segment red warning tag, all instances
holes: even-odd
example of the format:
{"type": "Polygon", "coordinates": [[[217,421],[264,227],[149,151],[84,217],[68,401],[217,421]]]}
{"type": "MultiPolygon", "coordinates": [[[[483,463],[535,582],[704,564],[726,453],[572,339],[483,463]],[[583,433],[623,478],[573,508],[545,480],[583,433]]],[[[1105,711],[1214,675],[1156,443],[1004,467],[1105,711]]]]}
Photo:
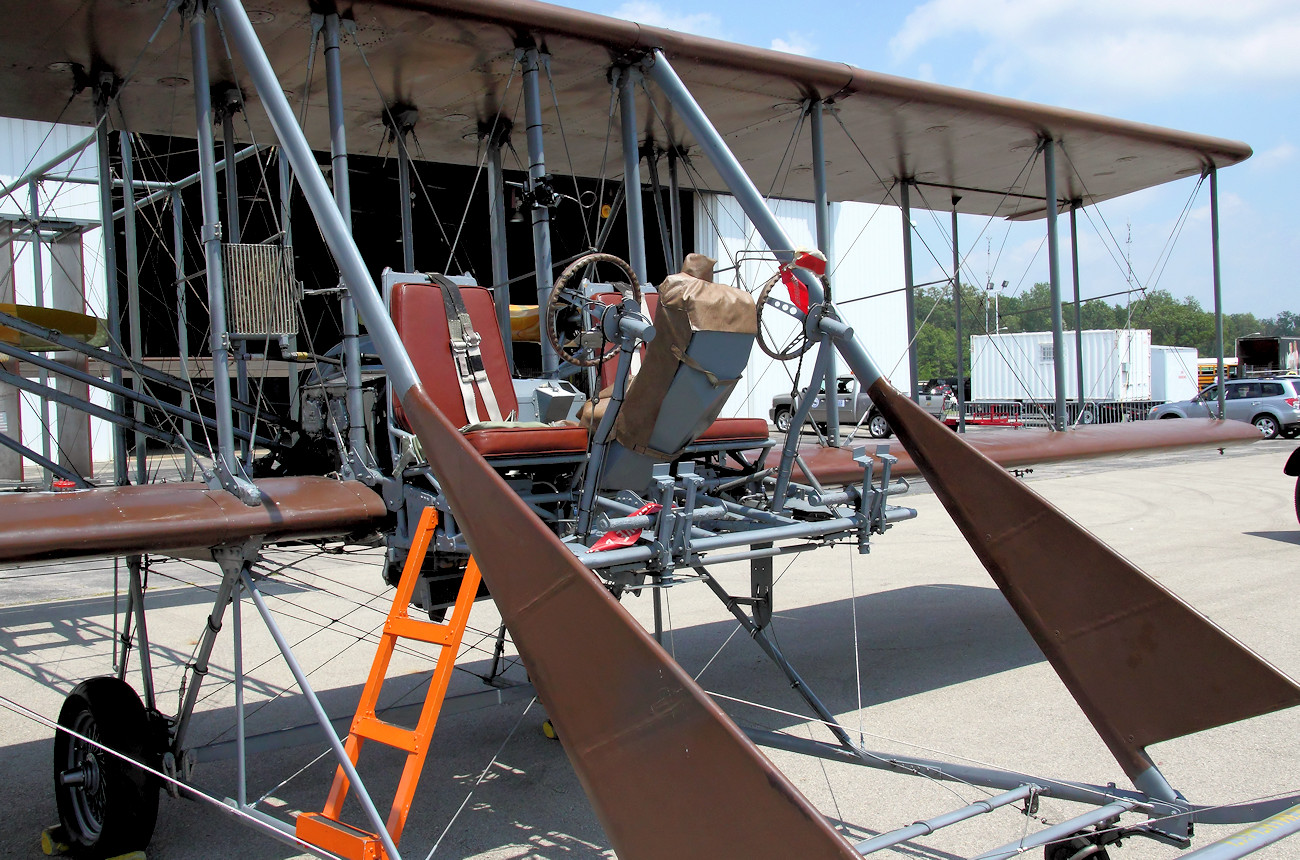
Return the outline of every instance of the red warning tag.
{"type": "MultiPolygon", "coordinates": [[[[620,529],[608,532],[604,535],[592,546],[590,551],[594,552],[630,546],[636,543],[642,535],[643,529],[620,529]]],[[[662,505],[651,501],[628,516],[640,516],[656,513],[662,509],[662,505]]]]}

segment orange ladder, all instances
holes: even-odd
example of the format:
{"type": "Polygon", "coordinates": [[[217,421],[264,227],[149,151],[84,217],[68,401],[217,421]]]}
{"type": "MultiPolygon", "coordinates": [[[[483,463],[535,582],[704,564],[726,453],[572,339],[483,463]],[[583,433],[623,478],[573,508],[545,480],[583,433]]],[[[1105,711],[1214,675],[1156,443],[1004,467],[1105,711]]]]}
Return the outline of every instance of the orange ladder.
{"type": "MultiPolygon", "coordinates": [[[[477,563],[470,557],[450,618],[446,624],[413,619],[407,612],[437,522],[437,512],[431,505],[423,510],[360,702],[344,748],[355,767],[365,739],[406,751],[407,757],[386,825],[394,845],[400,840],[471,610],[481,581],[477,563]],[[376,715],[377,701],[397,642],[402,637],[442,646],[416,729],[410,730],[382,720],[376,715]]],[[[303,813],[296,818],[296,837],[349,860],[381,860],[387,856],[379,835],[342,822],[339,818],[350,782],[339,766],[324,808],[320,813],[303,813]]]]}

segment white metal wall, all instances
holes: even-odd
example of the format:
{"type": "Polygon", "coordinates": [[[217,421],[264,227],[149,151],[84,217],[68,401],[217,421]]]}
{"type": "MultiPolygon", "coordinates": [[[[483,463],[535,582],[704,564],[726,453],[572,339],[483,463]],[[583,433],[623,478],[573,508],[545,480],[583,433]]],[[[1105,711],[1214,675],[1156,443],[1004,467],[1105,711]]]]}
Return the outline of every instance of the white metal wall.
{"type": "MultiPolygon", "coordinates": [[[[843,316],[880,367],[903,390],[908,389],[907,370],[906,304],[904,295],[901,221],[895,208],[852,202],[832,204],[831,219],[834,253],[831,272],[832,294],[843,316]]],[[[700,194],[695,205],[695,250],[718,260],[715,280],[721,283],[739,283],[754,292],[776,269],[771,255],[734,198],[728,195],[700,194]]],[[[721,414],[725,417],[768,417],[773,395],[791,392],[793,375],[800,369],[798,360],[782,363],[773,361],[755,346],[746,373],[721,414]]],[[[778,221],[798,247],[815,248],[815,212],[812,202],[777,200],[771,202],[778,221]]],[[[810,352],[803,360],[800,384],[807,384],[814,354],[810,352]]],[[[784,287],[777,285],[775,295],[788,300],[784,287]]],[[[839,366],[841,375],[848,375],[842,361],[839,366]]]]}
{"type": "MultiPolygon", "coordinates": [[[[972,400],[1054,400],[1055,392],[1051,332],[1028,332],[992,335],[971,336],[972,374],[972,400]]],[[[1151,398],[1151,331],[1146,329],[1084,330],[1082,336],[1085,399],[1107,401],[1144,400],[1151,398]]],[[[1064,340],[1065,398],[1078,398],[1077,363],[1074,332],[1067,332],[1064,340]]]]}
{"type": "MultiPolygon", "coordinates": [[[[84,311],[102,318],[106,316],[102,240],[99,228],[87,229],[80,250],[66,247],[53,254],[49,246],[43,246],[41,258],[43,304],[54,307],[54,293],[64,293],[69,282],[84,283],[85,291],[84,311]],[[81,271],[75,271],[79,259],[81,271]]],[[[0,185],[7,185],[34,167],[84,139],[93,129],[0,117],[0,185]]],[[[40,183],[39,200],[42,218],[56,219],[99,220],[99,201],[96,184],[50,181],[40,183]]],[[[41,452],[43,435],[59,438],[59,411],[51,405],[48,422],[43,420],[38,398],[25,393],[21,395],[21,434],[24,445],[41,452]]],[[[12,281],[3,289],[21,304],[36,304],[37,295],[31,242],[13,242],[12,281]]],[[[50,173],[92,180],[97,178],[97,148],[93,144],[50,173]]],[[[88,419],[92,459],[103,464],[112,459],[112,443],[107,424],[97,419],[88,419]]],[[[25,188],[0,201],[0,213],[26,214],[30,207],[29,191],[25,188]]],[[[108,396],[92,388],[91,401],[108,407],[108,396]]],[[[27,463],[24,476],[28,480],[39,478],[40,470],[27,463]]],[[[67,413],[69,420],[86,421],[84,413],[67,413]]],[[[76,310],[65,293],[59,305],[76,310]]],[[[53,459],[58,459],[57,446],[52,445],[53,459]]],[[[71,431],[64,427],[63,438],[68,439],[71,431]]]]}

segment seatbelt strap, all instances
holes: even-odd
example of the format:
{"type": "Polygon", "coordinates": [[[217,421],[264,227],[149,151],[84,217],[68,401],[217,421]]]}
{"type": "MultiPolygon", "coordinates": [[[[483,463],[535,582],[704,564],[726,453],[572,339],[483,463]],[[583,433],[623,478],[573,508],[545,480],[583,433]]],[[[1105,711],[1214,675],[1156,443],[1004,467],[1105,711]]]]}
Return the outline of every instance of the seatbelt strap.
{"type": "Polygon", "coordinates": [[[488,379],[479,346],[482,337],[473,328],[470,316],[465,306],[459,287],[450,279],[435,273],[428,273],[427,277],[441,289],[448,326],[449,343],[457,370],[458,380],[468,425],[484,421],[502,421],[503,417],[493,389],[488,379]],[[487,415],[486,420],[479,414],[475,397],[476,390],[483,402],[487,415]]]}

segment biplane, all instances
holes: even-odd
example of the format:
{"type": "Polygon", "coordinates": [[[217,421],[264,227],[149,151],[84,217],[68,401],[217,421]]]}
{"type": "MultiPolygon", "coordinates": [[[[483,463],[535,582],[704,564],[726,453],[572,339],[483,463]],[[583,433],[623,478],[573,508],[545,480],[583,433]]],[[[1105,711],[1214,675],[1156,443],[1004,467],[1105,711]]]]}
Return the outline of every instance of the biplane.
{"type": "MultiPolygon", "coordinates": [[[[118,129],[126,224],[148,199],[171,196],[175,229],[197,233],[203,268],[176,281],[204,285],[208,374],[198,383],[142,361],[138,291],[107,291],[107,350],[20,314],[0,313],[5,357],[112,394],[108,409],[5,369],[0,381],[114,424],[116,475],[103,487],[50,457],[34,460],[73,486],[0,499],[0,560],[125,556],[129,608],[115,637],[136,644],[143,697],[119,670],[70,690],[54,730],[54,781],[63,841],[87,855],[107,856],[147,845],[163,788],[185,789],[195,777],[187,730],[230,603],[250,598],[281,651],[338,760],[324,811],[281,822],[238,795],[231,812],[302,849],[325,856],[395,858],[445,683],[437,682],[414,730],[382,720],[371,696],[398,638],[421,638],[453,657],[471,604],[490,595],[618,856],[854,857],[877,852],[995,809],[1055,796],[1085,805],[1088,811],[980,855],[999,859],[1042,848],[1049,860],[1097,858],[1125,838],[1191,848],[1197,822],[1249,825],[1242,836],[1193,851],[1202,858],[1244,857],[1300,828],[1296,795],[1227,807],[1191,801],[1161,773],[1147,747],[1300,703],[1300,687],[1018,481],[1006,467],[1125,450],[1232,444],[1253,438],[1253,428],[1208,419],[1029,432],[979,446],[952,432],[892,385],[831,298],[848,294],[826,245],[826,207],[840,199],[902,205],[923,188],[949,195],[954,211],[1047,222],[1053,285],[1058,286],[1057,214],[1184,176],[1208,176],[1251,155],[1244,144],[901,80],[843,65],[728,44],[524,0],[388,0],[335,7],[292,0],[17,1],[8,12],[28,25],[0,36],[5,63],[0,115],[86,124],[98,146],[102,224],[115,221],[109,127],[118,129]],[[897,503],[914,475],[927,480],[1114,758],[1130,785],[1084,783],[869,751],[846,732],[770,637],[774,558],[844,544],[862,552],[916,513],[897,503]],[[383,544],[395,602],[358,715],[340,738],[266,605],[254,564],[265,546],[326,538],[383,544]],[[831,743],[742,730],[618,603],[622,594],[692,582],[711,588],[834,735],[831,743]],[[990,799],[856,844],[840,836],[755,744],[990,789],[990,799]],[[797,432],[775,440],[763,419],[719,418],[755,347],[780,362],[812,357],[812,391],[845,368],[864,385],[900,440],[896,447],[843,446],[832,407],[826,445],[802,446],[797,432]],[[163,712],[152,689],[142,571],[155,553],[198,555],[219,564],[222,578],[175,713],[163,712]],[[414,226],[411,145],[415,133],[433,162],[474,168],[471,191],[487,199],[486,223],[459,226],[487,238],[492,281],[414,266],[424,235],[414,226]],[[366,259],[356,239],[372,226],[353,219],[348,140],[388,141],[398,165],[401,259],[366,259]],[[684,226],[682,176],[700,193],[729,193],[761,241],[762,275],[724,284],[715,260],[694,251],[684,226]],[[289,241],[292,198],[300,193],[338,280],[310,292],[338,314],[340,347],[325,351],[296,340],[306,296],[296,273],[318,263],[289,241]],[[797,247],[753,179],[787,170],[789,144],[807,124],[810,170],[793,173],[782,193],[816,203],[820,250],[797,247]],[[192,177],[135,197],[132,135],[195,139],[192,177]],[[355,765],[365,743],[403,749],[409,757],[391,813],[383,817],[355,765]],[[263,409],[248,357],[312,367],[291,379],[288,415],[263,409]],[[203,479],[151,484],[143,464],[149,438],[185,448],[203,479]],[[512,286],[506,222],[530,221],[532,270],[512,286]],[[274,154],[280,184],[241,195],[237,162],[268,166],[274,154]],[[735,560],[750,564],[751,594],[730,595],[710,569],[735,560]],[[576,254],[553,245],[561,219],[585,227],[576,254]],[[307,110],[322,55],[325,110],[307,110]],[[627,228],[622,255],[607,247],[617,211],[627,228]],[[201,204],[193,214],[179,206],[178,187],[196,187],[201,204]],[[502,167],[519,140],[524,151],[517,182],[502,167]],[[651,286],[649,251],[661,252],[664,276],[651,286]],[[342,820],[347,797],[360,803],[361,820],[342,820]],[[275,225],[257,236],[252,208],[275,225]],[[102,362],[107,380],[75,365],[102,362]],[[237,149],[236,116],[251,145],[237,149]],[[534,327],[536,349],[515,336],[534,327]]],[[[116,231],[104,230],[108,272],[118,272],[116,231]]],[[[138,269],[134,235],[125,236],[128,281],[138,269]]],[[[803,424],[814,394],[803,395],[792,423],[803,424]]]]}

